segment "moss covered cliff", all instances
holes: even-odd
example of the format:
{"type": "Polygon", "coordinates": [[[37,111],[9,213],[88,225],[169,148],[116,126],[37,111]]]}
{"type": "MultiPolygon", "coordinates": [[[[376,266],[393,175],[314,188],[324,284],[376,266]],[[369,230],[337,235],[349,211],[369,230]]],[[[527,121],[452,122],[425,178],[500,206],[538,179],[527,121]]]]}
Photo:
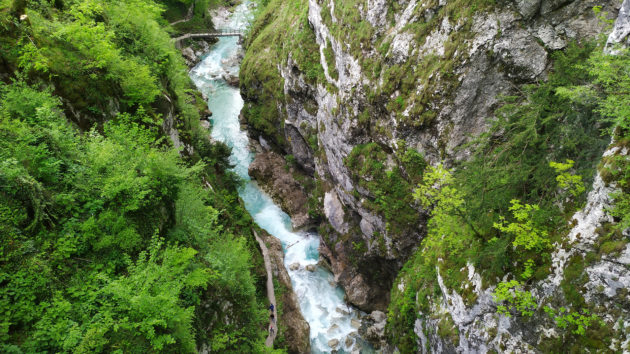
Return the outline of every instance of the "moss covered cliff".
{"type": "MultiPolygon", "coordinates": [[[[628,271],[611,265],[618,262],[626,265],[627,239],[622,221],[624,192],[614,192],[614,179],[602,181],[596,167],[610,142],[611,130],[624,115],[623,107],[627,51],[611,57],[602,46],[616,18],[618,28],[627,22],[621,0],[601,3],[590,1],[313,1],[269,1],[250,33],[241,84],[248,108],[243,115],[253,137],[262,136],[279,151],[296,157],[296,162],[317,181],[319,206],[326,220],[319,229],[324,241],[323,252],[352,303],[367,311],[389,308],[387,337],[378,344],[406,351],[561,350],[564,346],[619,349],[628,345],[624,324],[629,314],[613,303],[625,295],[618,285],[601,285],[597,279],[610,266],[611,278],[626,279],[628,271]]],[[[607,177],[611,168],[618,178],[620,165],[603,162],[599,169],[607,177]]],[[[625,162],[625,150],[620,147],[605,153],[625,162]]],[[[618,128],[613,138],[618,146],[625,138],[625,130],[618,128]]],[[[617,41],[625,41],[623,29],[617,31],[617,41]]]]}

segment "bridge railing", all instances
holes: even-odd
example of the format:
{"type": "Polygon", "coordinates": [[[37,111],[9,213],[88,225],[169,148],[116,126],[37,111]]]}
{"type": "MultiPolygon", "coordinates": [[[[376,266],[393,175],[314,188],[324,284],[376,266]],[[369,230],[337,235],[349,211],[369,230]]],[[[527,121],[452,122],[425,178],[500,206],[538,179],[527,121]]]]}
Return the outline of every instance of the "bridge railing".
{"type": "Polygon", "coordinates": [[[238,36],[241,38],[244,36],[245,32],[241,30],[235,29],[219,29],[212,32],[188,33],[178,37],[171,39],[174,41],[177,48],[180,48],[181,44],[180,41],[190,38],[208,37],[227,36],[238,36]]]}
{"type": "Polygon", "coordinates": [[[223,28],[225,29],[220,29],[215,31],[215,33],[228,34],[234,34],[243,35],[244,33],[244,31],[236,29],[227,29],[223,28]]]}

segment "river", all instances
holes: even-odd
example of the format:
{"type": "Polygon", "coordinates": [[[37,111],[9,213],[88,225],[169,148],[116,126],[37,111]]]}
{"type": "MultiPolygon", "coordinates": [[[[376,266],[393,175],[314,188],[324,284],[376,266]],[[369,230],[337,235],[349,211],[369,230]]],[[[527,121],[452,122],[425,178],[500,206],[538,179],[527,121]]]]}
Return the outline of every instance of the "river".
{"type": "MultiPolygon", "coordinates": [[[[247,132],[241,130],[239,115],[244,103],[239,90],[228,85],[222,77],[228,72],[237,74],[239,69],[238,53],[240,48],[237,37],[221,37],[199,64],[190,71],[190,76],[196,85],[209,99],[208,107],[213,113],[211,118],[213,138],[228,145],[232,151],[230,158],[234,171],[246,182],[239,193],[247,209],[257,224],[282,242],[285,253],[285,266],[297,263],[301,264],[298,270],[287,269],[305,319],[310,325],[311,349],[313,353],[327,353],[335,349],[342,353],[361,348],[362,353],[372,350],[358,335],[356,327],[357,320],[362,314],[344,302],[344,291],[333,282],[333,275],[325,269],[317,266],[319,256],[318,249],[320,238],[315,232],[294,232],[291,227],[291,220],[249,177],[247,169],[255,156],[249,148],[247,132]],[[305,269],[305,265],[316,265],[316,270],[312,272],[305,269]],[[334,344],[336,339],[338,343],[334,349],[328,343],[334,344]],[[354,318],[355,327],[351,326],[354,318]]],[[[228,22],[220,27],[229,29],[245,29],[252,19],[252,9],[247,1],[236,7],[228,22]]]]}

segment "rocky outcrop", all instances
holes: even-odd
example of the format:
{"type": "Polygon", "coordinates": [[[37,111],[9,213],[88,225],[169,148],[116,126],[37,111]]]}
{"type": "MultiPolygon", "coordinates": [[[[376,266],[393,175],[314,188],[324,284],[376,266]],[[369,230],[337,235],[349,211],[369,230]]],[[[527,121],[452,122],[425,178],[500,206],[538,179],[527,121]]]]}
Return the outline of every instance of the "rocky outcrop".
{"type": "Polygon", "coordinates": [[[615,21],[613,29],[607,40],[607,48],[611,49],[615,45],[619,45],[627,47],[630,47],[630,1],[624,0],[619,10],[619,14],[616,21],[615,21]]]}
{"type": "Polygon", "coordinates": [[[229,85],[234,87],[238,87],[239,83],[239,81],[238,74],[233,72],[227,71],[229,72],[224,73],[222,77],[229,85]]]}
{"type": "Polygon", "coordinates": [[[291,216],[292,222],[294,229],[299,229],[308,226],[311,222],[308,213],[308,198],[301,184],[297,182],[293,176],[294,168],[288,166],[286,161],[279,155],[271,151],[261,153],[257,154],[254,160],[249,167],[249,175],[257,181],[264,191],[271,195],[275,202],[279,204],[283,210],[291,216]]]}
{"type": "Polygon", "coordinates": [[[381,311],[374,311],[364,318],[359,329],[359,334],[364,338],[370,342],[373,343],[376,349],[379,349],[387,347],[387,345],[385,333],[385,329],[387,317],[385,313],[381,311]]]}
{"type": "Polygon", "coordinates": [[[371,285],[379,282],[379,276],[386,280],[395,277],[398,268],[377,257],[363,257],[358,265],[350,256],[356,252],[351,249],[345,249],[348,247],[346,242],[336,242],[334,252],[324,243],[320,244],[320,255],[326,264],[325,266],[331,270],[335,276],[335,281],[343,285],[346,292],[347,300],[356,306],[362,309],[377,309],[386,310],[389,300],[390,289],[383,286],[373,286],[371,285]],[[365,279],[367,276],[370,276],[374,278],[365,279]]]}
{"type": "MultiPolygon", "coordinates": [[[[280,116],[286,117],[279,132],[284,141],[266,135],[275,145],[282,146],[305,170],[312,169],[315,176],[327,186],[321,206],[328,222],[322,233],[322,256],[329,260],[337,281],[344,287],[350,302],[367,311],[385,310],[396,273],[421,242],[425,231],[423,211],[410,203],[408,208],[419,215],[415,224],[392,227],[395,220],[373,206],[377,194],[363,186],[367,177],[350,168],[347,160],[351,153],[367,143],[377,144],[384,155],[383,164],[389,173],[402,164],[399,157],[407,148],[418,151],[431,163],[468,158],[470,150],[460,148],[471,138],[486,130],[501,95],[512,93],[519,85],[546,79],[550,66],[550,54],[567,46],[569,42],[595,38],[605,26],[591,9],[600,4],[608,14],[617,14],[617,3],[586,0],[515,0],[463,17],[443,15],[449,0],[426,2],[411,0],[392,2],[375,0],[356,7],[359,14],[353,20],[368,24],[361,33],[349,33],[352,23],[344,23],[335,9],[341,2],[309,0],[308,20],[318,46],[322,77],[316,84],[309,83],[296,54],[299,48],[288,49],[288,58],[277,65],[283,83],[284,100],[276,102],[280,116]],[[430,23],[430,30],[422,34],[411,32],[415,25],[430,23]],[[438,59],[433,69],[425,69],[422,64],[438,59]],[[359,34],[368,36],[357,44],[359,34]]],[[[483,324],[482,314],[490,307],[479,307],[475,310],[460,309],[462,324],[477,318],[483,324]]],[[[460,340],[460,348],[482,348],[479,343],[487,341],[476,334],[469,340],[460,340]]],[[[425,329],[434,323],[417,325],[425,329]]],[[[441,348],[455,350],[444,343],[441,348]]],[[[261,132],[252,132],[257,139],[261,132]]],[[[507,324],[504,318],[496,323],[507,324]]]]}
{"type": "MultiPolygon", "coordinates": [[[[437,352],[447,351],[466,352],[487,352],[493,350],[501,352],[523,352],[534,353],[546,343],[555,341],[559,336],[556,325],[550,317],[542,311],[537,312],[529,319],[501,315],[496,312],[496,305],[492,296],[495,287],[482,288],[481,277],[469,263],[468,277],[477,299],[472,306],[468,306],[457,292],[447,288],[438,272],[438,280],[442,296],[442,300],[432,306],[431,316],[421,316],[416,321],[414,330],[418,338],[418,346],[426,354],[426,348],[432,348],[437,352]],[[454,338],[446,339],[430,329],[437,328],[446,317],[457,334],[454,338]]],[[[564,294],[562,283],[572,279],[565,279],[564,273],[570,261],[584,262],[598,252],[601,228],[614,220],[606,211],[611,205],[610,195],[615,186],[607,186],[598,174],[595,180],[585,208],[574,215],[573,220],[574,226],[565,245],[557,244],[552,256],[552,272],[548,278],[533,285],[532,293],[536,299],[538,308],[546,306],[562,307],[564,294]]],[[[619,331],[619,337],[613,339],[609,349],[615,352],[627,352],[630,348],[630,332],[623,330],[630,322],[630,308],[626,291],[630,288],[630,244],[626,244],[625,248],[615,255],[602,257],[595,261],[590,261],[584,271],[583,287],[577,289],[588,304],[599,311],[602,320],[619,331]]],[[[616,148],[608,151],[608,155],[628,152],[616,148]]],[[[403,290],[406,284],[398,284],[403,290]]]]}
{"type": "Polygon", "coordinates": [[[273,276],[285,289],[281,295],[276,291],[277,300],[281,301],[282,307],[282,313],[279,319],[280,323],[286,326],[286,332],[283,334],[286,340],[287,348],[290,353],[305,353],[310,352],[310,329],[309,325],[304,319],[301,313],[297,297],[293,290],[289,276],[283,262],[284,256],[281,242],[274,237],[263,231],[259,234],[267,246],[272,265],[273,276]]]}
{"type": "Polygon", "coordinates": [[[203,55],[208,52],[211,44],[212,43],[208,41],[203,39],[196,39],[192,40],[189,40],[193,43],[189,46],[182,48],[181,52],[184,59],[188,67],[191,68],[195,66],[200,62],[203,55]]]}
{"type": "MultiPolygon", "coordinates": [[[[551,274],[546,278],[532,285],[532,294],[536,300],[538,309],[547,306],[561,308],[567,296],[566,289],[579,293],[586,303],[603,322],[599,340],[608,338],[610,345],[603,351],[630,352],[630,301],[627,293],[630,288],[630,244],[626,241],[621,248],[609,253],[602,251],[602,239],[609,235],[605,228],[616,220],[608,213],[612,206],[611,194],[618,188],[614,183],[606,183],[597,172],[584,209],[575,213],[571,221],[572,228],[562,244],[556,243],[552,256],[551,274]],[[583,267],[576,285],[575,273],[569,273],[569,267],[583,267]]],[[[468,265],[468,279],[478,300],[471,306],[467,306],[460,295],[445,286],[438,271],[439,286],[443,296],[440,302],[433,305],[430,317],[421,316],[416,320],[414,331],[418,338],[418,347],[425,353],[429,352],[428,348],[437,352],[486,352],[490,351],[535,353],[550,343],[562,341],[556,323],[544,313],[537,312],[528,320],[498,314],[492,296],[495,287],[483,288],[480,276],[470,264],[468,265]],[[452,338],[447,340],[434,332],[444,318],[450,320],[457,334],[452,338]]],[[[607,49],[616,48],[615,44],[628,45],[625,33],[630,33],[630,0],[625,0],[607,44],[607,49]]],[[[628,158],[628,148],[613,144],[603,155],[603,161],[612,156],[628,158]]],[[[629,240],[630,230],[624,230],[621,237],[629,240]]],[[[404,290],[406,285],[402,283],[395,285],[404,290]]]]}

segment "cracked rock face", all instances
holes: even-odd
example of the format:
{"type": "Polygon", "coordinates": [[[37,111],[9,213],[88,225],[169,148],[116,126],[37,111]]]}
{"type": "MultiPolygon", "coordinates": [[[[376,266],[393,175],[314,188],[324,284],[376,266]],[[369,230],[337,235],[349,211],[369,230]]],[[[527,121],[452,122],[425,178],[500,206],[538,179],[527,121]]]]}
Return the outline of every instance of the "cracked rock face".
{"type": "Polygon", "coordinates": [[[519,12],[523,17],[528,19],[531,18],[538,13],[542,0],[515,0],[515,5],[519,12]]]}
{"type": "MultiPolygon", "coordinates": [[[[422,221],[403,234],[392,234],[384,216],[366,206],[365,199],[371,195],[353,179],[345,160],[356,146],[373,142],[381,146],[393,164],[398,163],[393,152],[400,150],[399,141],[404,140],[407,146],[421,152],[430,163],[467,158],[470,152],[459,148],[472,137],[485,131],[501,96],[512,92],[518,85],[545,79],[550,66],[550,52],[564,48],[571,40],[594,39],[603,27],[591,9],[601,2],[585,0],[514,0],[485,13],[477,13],[468,27],[455,19],[442,18],[421,43],[417,42],[408,25],[432,20],[448,1],[436,1],[432,8],[426,8],[423,1],[399,0],[395,11],[385,0],[370,0],[359,11],[362,19],[374,27],[374,36],[386,36],[390,43],[382,63],[384,67],[443,55],[448,51],[449,39],[463,31],[468,31],[455,50],[452,74],[455,83],[447,88],[439,85],[428,88],[428,83],[419,79],[413,85],[419,94],[428,89],[435,98],[426,104],[436,113],[432,123],[419,127],[410,126],[403,118],[415,119],[411,106],[398,114],[388,112],[387,105],[397,96],[370,98],[370,90],[384,84],[383,76],[370,81],[358,61],[364,56],[379,60],[378,49],[365,44],[359,54],[350,52],[350,45],[332,34],[321,14],[330,12],[333,24],[340,22],[324,1],[309,0],[308,21],[315,35],[325,79],[324,83],[308,84],[290,52],[278,69],[284,81],[284,101],[277,103],[280,111],[287,112],[282,134],[288,142],[285,153],[294,155],[299,165],[327,185],[321,207],[332,232],[323,236],[322,255],[329,260],[337,281],[345,288],[349,301],[366,311],[385,310],[393,282],[398,271],[420,243],[425,231],[422,221]],[[358,115],[368,108],[372,118],[367,125],[360,124],[358,115]],[[324,51],[329,45],[333,55],[329,64],[324,51]],[[329,68],[338,71],[338,78],[332,78],[329,68]],[[366,245],[360,252],[353,251],[358,245],[366,245]],[[317,140],[317,151],[308,141],[317,140]]],[[[417,335],[432,348],[448,351],[482,351],[503,345],[516,351],[528,351],[528,345],[520,342],[535,335],[504,318],[494,317],[490,292],[479,290],[478,304],[473,309],[459,306],[455,293],[437,310],[458,314],[456,324],[460,330],[460,343],[457,348],[423,332],[437,324],[428,320],[417,322],[417,335]],[[498,329],[491,336],[486,326],[498,329]],[[504,340],[508,332],[515,334],[504,340]]],[[[619,38],[628,38],[627,26],[621,25],[615,30],[619,38]]],[[[430,82],[440,80],[440,72],[431,74],[430,82]]],[[[616,12],[612,4],[604,3],[605,10],[616,12]]],[[[472,269],[470,279],[477,279],[472,269]]]]}
{"type": "Polygon", "coordinates": [[[613,30],[609,36],[607,43],[607,47],[610,48],[615,44],[620,45],[627,47],[630,46],[630,1],[624,0],[619,10],[619,15],[616,20],[614,24],[613,30]]]}

